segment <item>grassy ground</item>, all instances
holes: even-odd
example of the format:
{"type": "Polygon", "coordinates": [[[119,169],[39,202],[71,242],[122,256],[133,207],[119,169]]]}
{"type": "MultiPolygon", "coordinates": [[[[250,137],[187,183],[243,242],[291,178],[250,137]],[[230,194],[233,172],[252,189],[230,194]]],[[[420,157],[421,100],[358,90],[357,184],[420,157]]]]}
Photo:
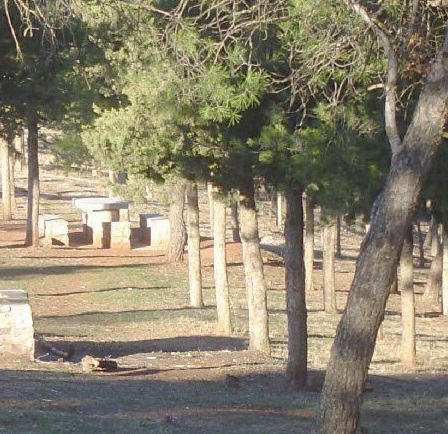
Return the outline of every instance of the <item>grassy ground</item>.
{"type": "MultiPolygon", "coordinates": [[[[309,433],[313,424],[324,371],[339,315],[329,315],[322,312],[320,263],[317,255],[315,281],[316,290],[307,295],[309,311],[310,383],[308,390],[299,392],[288,390],[285,384],[286,333],[285,298],[281,258],[267,252],[265,258],[273,358],[268,358],[247,352],[247,313],[240,245],[229,245],[231,297],[235,334],[229,337],[216,334],[210,241],[204,240],[202,252],[206,309],[189,309],[186,265],[168,265],[163,262],[163,253],[140,246],[129,252],[91,249],[87,246],[56,247],[45,249],[22,249],[24,197],[19,200],[19,217],[12,223],[0,222],[0,288],[22,288],[28,291],[36,330],[55,346],[62,349],[74,344],[75,354],[71,362],[59,362],[39,348],[36,363],[0,363],[0,432],[11,434],[91,433],[118,434],[127,433],[258,433],[309,433]],[[118,362],[119,371],[111,373],[84,372],[78,361],[87,354],[97,357],[110,357],[118,362]],[[229,375],[240,379],[237,383],[229,381],[229,375]]],[[[378,342],[370,373],[371,392],[366,393],[361,422],[363,433],[440,434],[448,432],[448,320],[427,308],[417,294],[418,365],[410,370],[400,364],[400,296],[394,295],[390,298],[384,325],[384,338],[378,342]]],[[[71,221],[71,231],[76,239],[79,218],[70,206],[70,197],[99,190],[88,180],[65,178],[47,174],[43,184],[45,212],[62,213],[71,221]]],[[[342,309],[352,276],[359,237],[347,232],[344,236],[344,257],[337,261],[338,306],[342,309]]],[[[415,287],[420,291],[425,270],[418,270],[415,287]]],[[[262,226],[269,229],[268,216],[262,216],[262,226]]]]}

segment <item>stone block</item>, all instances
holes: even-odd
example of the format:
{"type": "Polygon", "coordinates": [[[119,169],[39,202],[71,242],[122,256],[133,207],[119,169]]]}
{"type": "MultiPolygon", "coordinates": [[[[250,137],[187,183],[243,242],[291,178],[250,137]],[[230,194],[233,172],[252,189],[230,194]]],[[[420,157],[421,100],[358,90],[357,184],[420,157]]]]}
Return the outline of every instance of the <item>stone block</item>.
{"type": "Polygon", "coordinates": [[[41,239],[43,245],[52,245],[54,240],[60,243],[65,245],[69,245],[68,230],[68,222],[62,218],[58,215],[48,214],[39,215],[39,236],[41,239]]]}
{"type": "Polygon", "coordinates": [[[0,290],[0,358],[12,360],[34,360],[34,330],[31,310],[26,291],[14,289],[12,290],[0,290]]]}
{"type": "Polygon", "coordinates": [[[129,221],[121,221],[117,222],[110,222],[110,248],[121,248],[130,249],[131,245],[130,241],[131,235],[131,225],[129,221]]]}
{"type": "Polygon", "coordinates": [[[153,247],[163,247],[167,246],[170,240],[170,222],[168,218],[163,216],[159,214],[143,213],[140,216],[140,224],[141,238],[143,242],[153,247]]]}

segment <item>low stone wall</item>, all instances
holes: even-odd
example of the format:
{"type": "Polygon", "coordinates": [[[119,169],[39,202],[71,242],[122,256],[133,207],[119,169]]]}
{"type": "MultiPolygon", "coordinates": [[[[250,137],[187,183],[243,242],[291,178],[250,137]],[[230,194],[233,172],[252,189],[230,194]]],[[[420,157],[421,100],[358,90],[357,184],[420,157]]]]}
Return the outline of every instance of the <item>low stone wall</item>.
{"type": "Polygon", "coordinates": [[[34,332],[31,309],[28,300],[28,296],[25,291],[18,289],[13,289],[9,290],[0,290],[0,360],[29,361],[34,360],[34,332]]]}

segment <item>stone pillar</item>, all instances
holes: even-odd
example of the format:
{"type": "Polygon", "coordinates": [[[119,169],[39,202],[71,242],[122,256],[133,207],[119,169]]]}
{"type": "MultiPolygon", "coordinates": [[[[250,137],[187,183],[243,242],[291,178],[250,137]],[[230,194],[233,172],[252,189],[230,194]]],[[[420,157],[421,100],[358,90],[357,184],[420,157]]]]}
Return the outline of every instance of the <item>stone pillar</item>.
{"type": "Polygon", "coordinates": [[[0,358],[4,360],[23,361],[34,361],[34,332],[31,309],[28,300],[27,293],[23,290],[15,289],[9,290],[0,290],[0,358]]]}

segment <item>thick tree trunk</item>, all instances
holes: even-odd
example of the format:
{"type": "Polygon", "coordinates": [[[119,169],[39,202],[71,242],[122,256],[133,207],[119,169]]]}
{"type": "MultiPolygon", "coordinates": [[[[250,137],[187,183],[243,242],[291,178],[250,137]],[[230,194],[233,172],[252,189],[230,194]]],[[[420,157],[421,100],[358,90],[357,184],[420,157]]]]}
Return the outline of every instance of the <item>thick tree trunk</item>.
{"type": "Polygon", "coordinates": [[[39,233],[38,229],[39,207],[40,194],[39,175],[38,142],[38,123],[36,113],[30,113],[28,119],[28,197],[27,220],[27,227],[25,244],[28,246],[39,247],[39,233]]]}
{"type": "Polygon", "coordinates": [[[443,224],[443,250],[442,254],[443,258],[442,275],[442,315],[448,315],[448,231],[447,227],[443,224]]]}
{"type": "Polygon", "coordinates": [[[170,242],[166,252],[167,261],[172,263],[177,262],[183,262],[184,248],[186,240],[186,234],[184,216],[185,195],[186,185],[184,181],[175,181],[170,186],[170,208],[169,212],[170,228],[170,242]]]}
{"type": "Polygon", "coordinates": [[[323,263],[324,311],[331,314],[337,312],[335,285],[335,249],[336,227],[336,223],[335,219],[329,217],[328,220],[324,223],[322,235],[323,263]]]}
{"type": "Polygon", "coordinates": [[[217,308],[218,328],[219,332],[229,335],[232,333],[232,329],[230,313],[230,309],[229,290],[227,268],[226,245],[226,202],[215,193],[213,201],[214,214],[213,230],[214,228],[214,276],[217,308]]]}
{"type": "Polygon", "coordinates": [[[12,202],[11,197],[10,174],[10,152],[8,142],[5,140],[0,138],[1,164],[2,174],[1,172],[2,190],[3,219],[5,221],[12,221],[12,202]]]}
{"type": "Polygon", "coordinates": [[[287,377],[289,384],[296,388],[301,388],[305,387],[307,379],[307,313],[305,297],[305,277],[303,235],[303,226],[302,188],[288,188],[285,193],[286,201],[285,240],[285,252],[284,256],[285,266],[286,299],[288,330],[288,352],[287,377]]]}
{"type": "Polygon", "coordinates": [[[407,366],[414,366],[416,362],[416,340],[415,317],[415,302],[414,291],[413,268],[413,242],[412,225],[410,225],[406,234],[403,244],[400,261],[400,272],[401,278],[400,282],[401,290],[402,322],[402,363],[407,366]]]}
{"type": "Polygon", "coordinates": [[[397,266],[405,234],[418,201],[424,178],[431,166],[432,160],[441,140],[446,118],[446,108],[448,100],[448,41],[446,37],[443,46],[432,63],[426,85],[422,91],[410,125],[405,136],[402,150],[393,155],[389,174],[384,190],[376,202],[371,222],[371,228],[362,245],[353,282],[350,290],[346,308],[339,324],[333,345],[321,397],[317,421],[319,434],[352,434],[356,431],[362,399],[363,385],[366,379],[369,365],[373,354],[377,332],[383,319],[390,286],[397,266]]]}
{"type": "Polygon", "coordinates": [[[190,299],[190,306],[196,308],[204,308],[202,285],[200,246],[199,214],[198,193],[197,185],[194,183],[189,183],[187,187],[187,207],[188,225],[187,229],[188,237],[188,261],[189,277],[190,299]]]}
{"type": "Polygon", "coordinates": [[[306,291],[310,291],[314,289],[313,280],[314,254],[314,204],[311,198],[310,199],[307,195],[304,200],[305,204],[305,232],[304,253],[305,275],[305,285],[306,291]]]}
{"type": "Polygon", "coordinates": [[[438,306],[439,302],[439,296],[441,292],[442,286],[442,268],[443,264],[442,255],[442,248],[439,242],[436,254],[432,260],[427,283],[423,296],[423,298],[426,302],[431,304],[433,306],[438,306]]]}
{"type": "Polygon", "coordinates": [[[268,323],[267,296],[267,291],[264,277],[263,264],[260,247],[259,239],[258,222],[255,205],[254,194],[254,187],[252,182],[247,182],[245,186],[240,189],[240,222],[244,267],[248,301],[249,321],[249,349],[267,354],[270,354],[269,330],[268,323]]]}

